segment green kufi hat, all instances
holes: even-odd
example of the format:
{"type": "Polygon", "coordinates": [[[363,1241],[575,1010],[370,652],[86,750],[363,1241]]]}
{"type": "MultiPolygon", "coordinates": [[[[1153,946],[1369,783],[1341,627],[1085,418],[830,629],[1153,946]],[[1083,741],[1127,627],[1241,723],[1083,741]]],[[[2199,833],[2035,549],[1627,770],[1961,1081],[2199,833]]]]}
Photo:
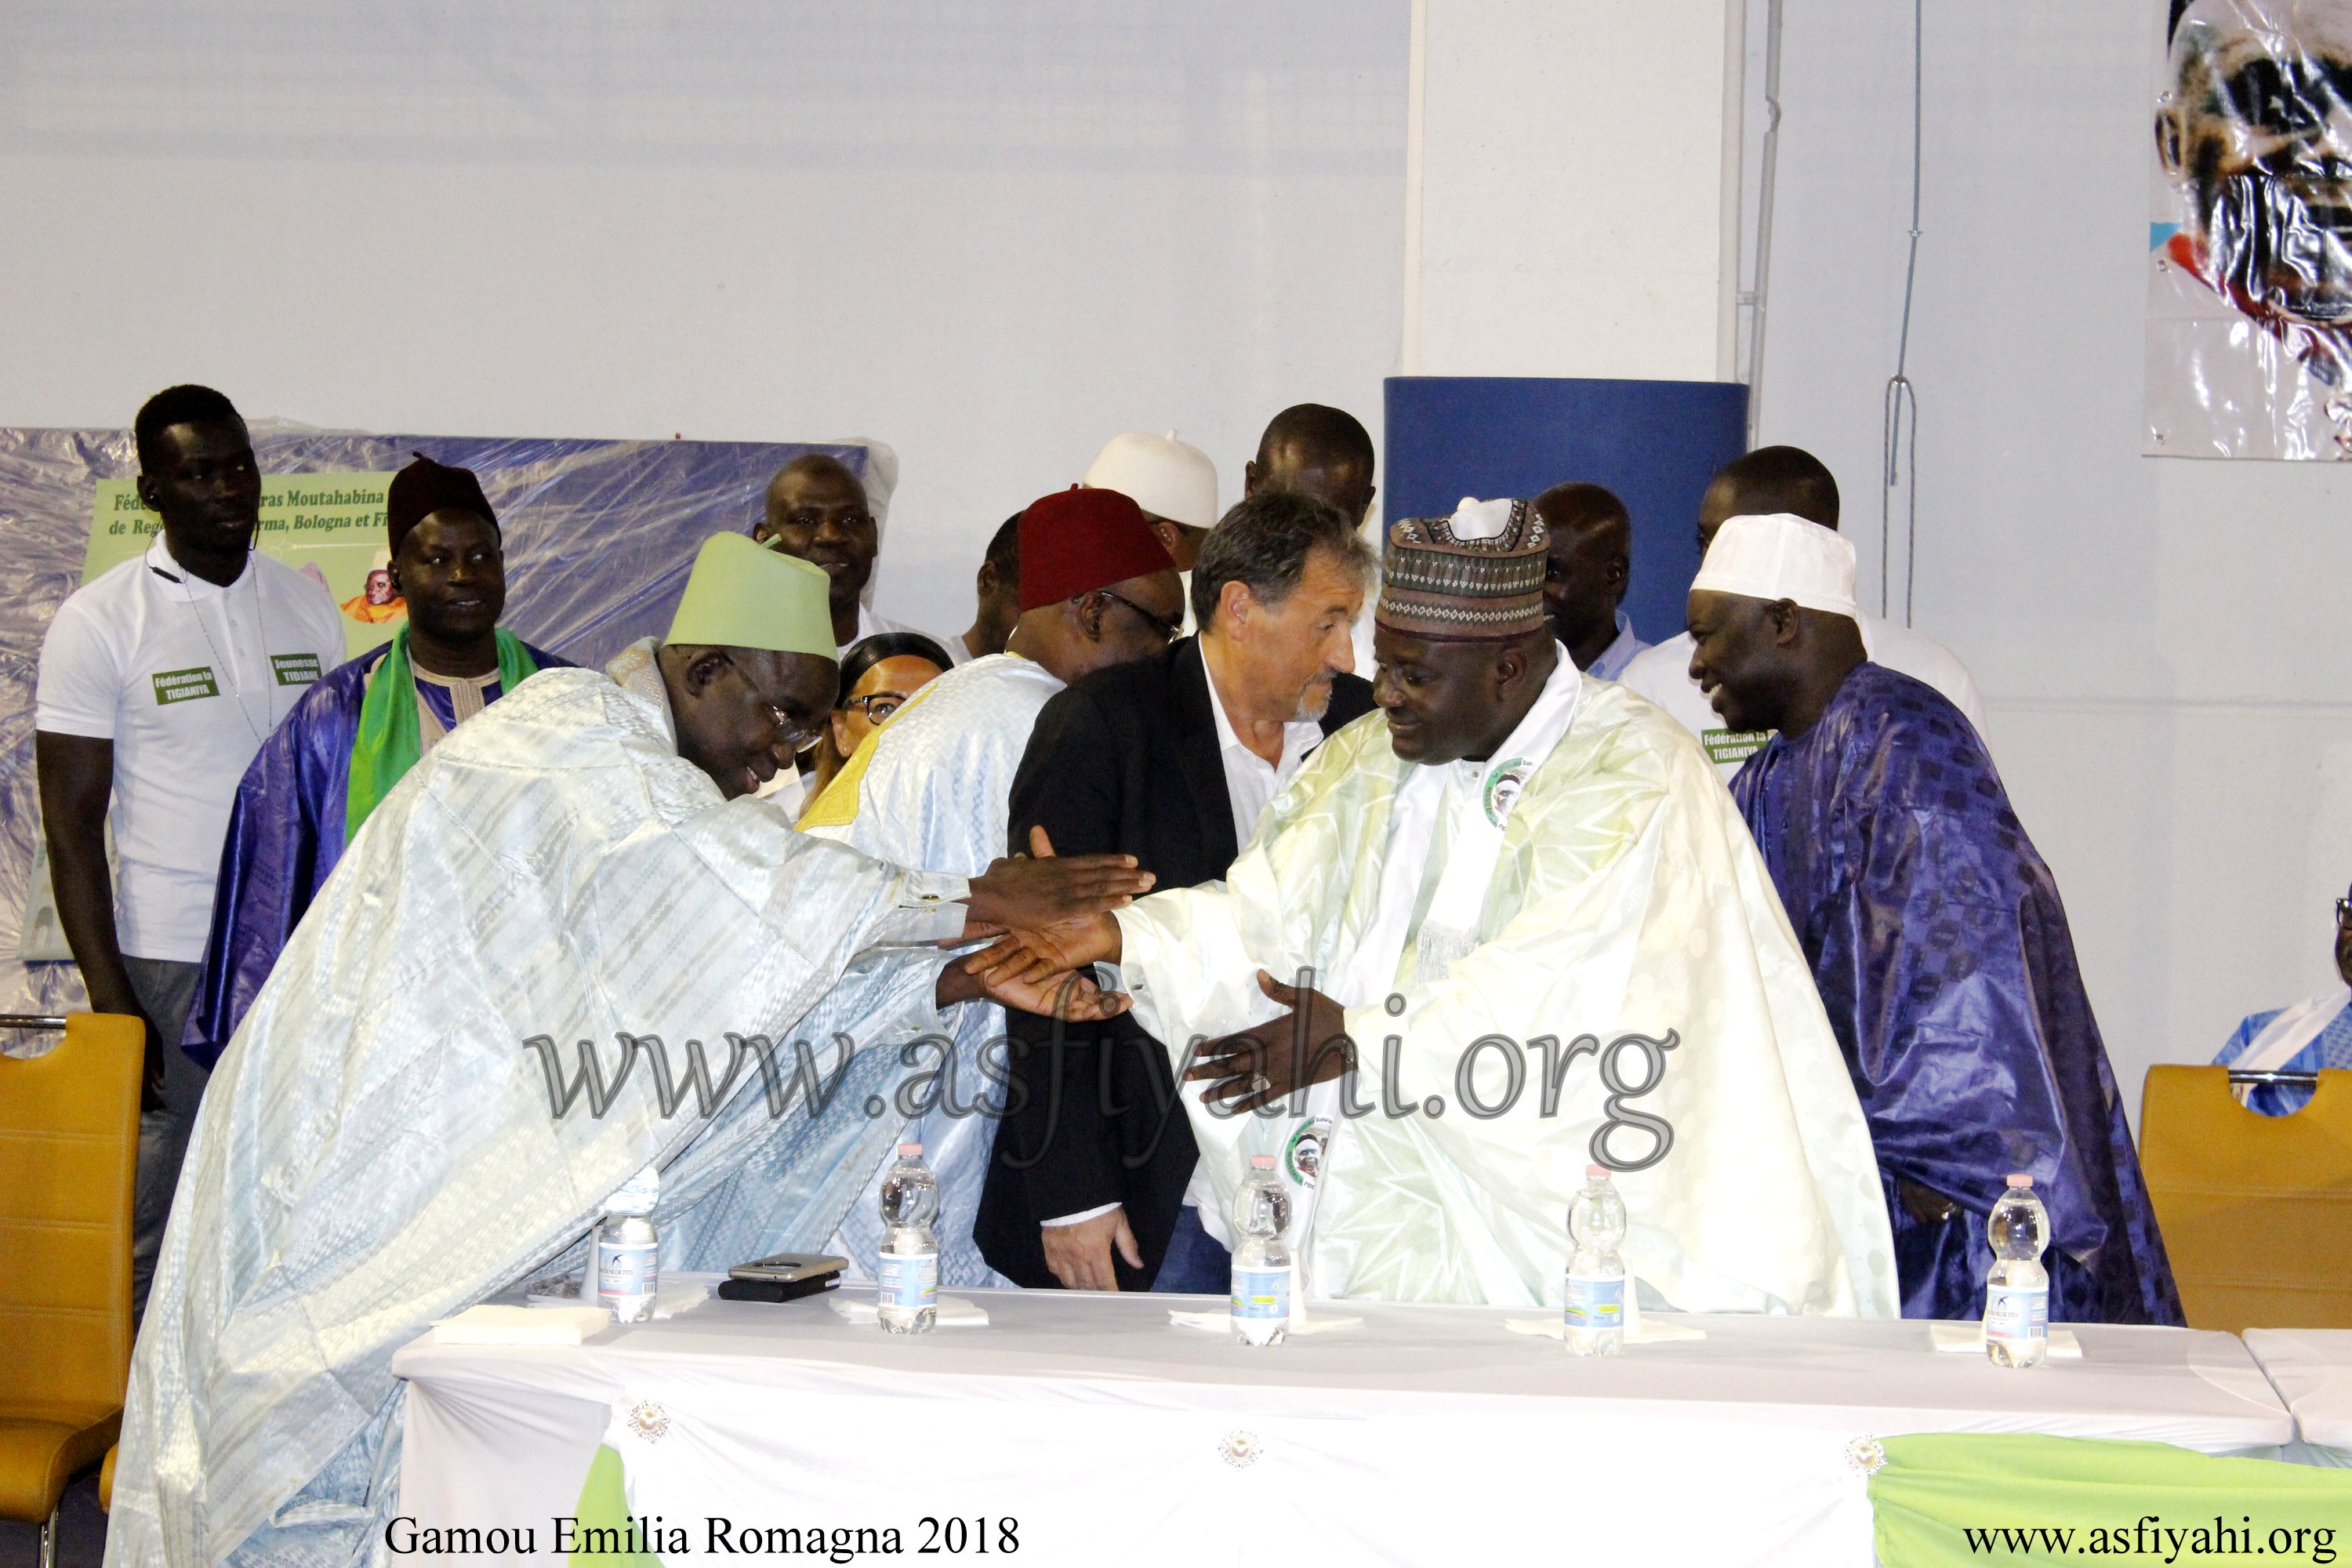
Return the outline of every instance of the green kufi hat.
{"type": "Polygon", "coordinates": [[[765,548],[743,534],[721,533],[708,540],[699,551],[665,642],[751,648],[838,658],[832,626],[827,574],[811,563],[765,548]]]}

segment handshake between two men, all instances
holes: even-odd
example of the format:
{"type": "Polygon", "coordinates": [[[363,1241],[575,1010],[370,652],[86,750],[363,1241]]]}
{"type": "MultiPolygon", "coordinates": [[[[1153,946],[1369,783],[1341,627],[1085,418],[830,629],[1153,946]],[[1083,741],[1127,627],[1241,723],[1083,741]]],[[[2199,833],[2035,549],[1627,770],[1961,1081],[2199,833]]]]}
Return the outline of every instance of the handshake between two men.
{"type": "MultiPolygon", "coordinates": [[[[1032,899],[1020,909],[981,900],[978,879],[965,940],[989,933],[995,940],[951,968],[963,981],[1013,1007],[1076,1023],[1109,1018],[1129,1010],[1130,998],[1100,991],[1087,974],[1094,963],[1128,963],[1120,921],[1112,914],[1149,889],[1152,879],[1123,855],[1057,858],[1045,828],[1032,827],[1029,856],[993,863],[988,879],[1034,879],[1040,889],[1055,885],[1055,868],[1067,868],[1076,897],[1032,899]]],[[[1261,969],[1255,978],[1262,992],[1287,1011],[1266,1022],[1197,1047],[1181,1068],[1184,1080],[1206,1084],[1202,1099],[1216,1115],[1239,1114],[1276,1103],[1309,1084],[1335,1079],[1354,1064],[1340,1005],[1311,988],[1281,985],[1261,969]]],[[[1067,1289],[1119,1289],[1113,1250],[1132,1268],[1143,1268],[1143,1253],[1124,1205],[1115,1203],[1109,1208],[1042,1225],[1040,1238],[1045,1268],[1067,1289]]],[[[1154,1022],[1172,1038],[1186,1033],[1162,1018],[1154,1022]]]]}
{"type": "MultiPolygon", "coordinates": [[[[961,942],[992,936],[990,945],[948,969],[940,983],[940,1005],[984,994],[1006,1005],[1071,1021],[1093,1021],[1118,1016],[1131,1005],[1125,994],[1101,992],[1087,971],[1096,963],[1118,963],[1124,951],[1120,927],[1111,912],[1150,890],[1155,879],[1125,854],[1057,858],[1044,827],[1031,828],[1031,856],[1000,859],[971,884],[970,916],[961,942]]],[[[1256,981],[1264,994],[1287,1010],[1276,1018],[1202,1045],[1183,1076],[1186,1080],[1211,1083],[1202,1099],[1234,1114],[1255,1110],[1308,1085],[1334,1079],[1355,1064],[1341,1005],[1316,989],[1283,984],[1261,969],[1256,981]]]]}

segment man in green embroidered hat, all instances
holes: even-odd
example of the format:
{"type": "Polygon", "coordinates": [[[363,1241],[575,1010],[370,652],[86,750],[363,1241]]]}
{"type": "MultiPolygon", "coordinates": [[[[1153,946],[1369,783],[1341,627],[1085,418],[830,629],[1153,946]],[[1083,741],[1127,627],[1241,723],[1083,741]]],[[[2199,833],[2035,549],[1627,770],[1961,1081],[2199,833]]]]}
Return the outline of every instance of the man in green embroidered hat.
{"type": "Polygon", "coordinates": [[[1304,764],[1221,882],[1168,890],[1055,931],[1021,933],[971,962],[991,973],[1119,963],[1140,1025],[1177,1053],[1186,1110],[1219,1202],[1200,1205],[1203,1225],[1220,1221],[1254,1155],[1272,1154],[1296,1188],[1295,1251],[1312,1295],[1559,1307],[1567,1250],[1562,1221],[1591,1163],[1612,1166],[1632,1225],[1623,1250],[1639,1304],[1685,1310],[1894,1315],[1894,1269],[1869,1135],[1827,1020],[1752,841],[1693,739],[1664,712],[1613,683],[1585,680],[1546,626],[1544,522],[1523,500],[1464,501],[1451,517],[1403,521],[1390,530],[1375,627],[1377,711],[1342,729],[1304,764]]]}
{"type": "MultiPolygon", "coordinates": [[[[1045,925],[1123,903],[1150,884],[1124,856],[998,861],[971,879],[902,868],[805,835],[753,791],[829,710],[838,679],[824,572],[734,534],[704,544],[667,638],[635,644],[604,670],[546,669],[440,741],[368,813],[220,1058],[181,1183],[131,1371],[111,1526],[124,1562],[357,1560],[381,1531],[397,1494],[398,1348],[440,1319],[580,1258],[587,1231],[624,1183],[652,1179],[666,1268],[709,1269],[824,1244],[901,1127],[897,1118],[813,1114],[826,1104],[864,1106],[912,1039],[954,1032],[941,1012],[982,992],[940,945],[1000,927],[1045,925]]],[[[1015,984],[988,993],[1009,1005],[1098,1018],[1121,1005],[1075,979],[1052,990],[1015,984]]]]}
{"type": "Polygon", "coordinates": [[[341,858],[347,840],[387,792],[447,733],[541,669],[570,665],[499,626],[507,600],[501,533],[497,517],[475,473],[418,455],[389,484],[386,505],[391,595],[406,605],[406,620],[389,643],[342,665],[314,684],[260,749],[239,785],[229,820],[201,973],[181,1045],[207,1069],[215,1061],[268,978],[283,947],[341,858]]]}

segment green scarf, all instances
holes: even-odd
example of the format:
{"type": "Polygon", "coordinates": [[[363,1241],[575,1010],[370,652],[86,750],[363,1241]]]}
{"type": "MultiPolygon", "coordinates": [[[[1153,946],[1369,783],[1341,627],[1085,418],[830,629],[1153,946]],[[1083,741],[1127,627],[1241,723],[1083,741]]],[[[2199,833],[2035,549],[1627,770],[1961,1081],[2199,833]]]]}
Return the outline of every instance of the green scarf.
{"type": "MultiPolygon", "coordinates": [[[[415,684],[407,654],[409,632],[405,626],[395,635],[383,659],[367,684],[352,750],[347,784],[345,842],[349,846],[370,814],[423,755],[415,684]]],[[[500,696],[508,694],[539,668],[520,640],[503,629],[495,631],[500,696]]]]}

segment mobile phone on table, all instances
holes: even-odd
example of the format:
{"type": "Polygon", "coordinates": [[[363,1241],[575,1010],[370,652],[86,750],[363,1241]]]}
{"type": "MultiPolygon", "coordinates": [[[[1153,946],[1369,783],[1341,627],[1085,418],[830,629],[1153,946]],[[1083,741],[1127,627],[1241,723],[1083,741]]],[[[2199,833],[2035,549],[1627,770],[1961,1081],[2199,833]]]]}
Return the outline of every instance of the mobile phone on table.
{"type": "Polygon", "coordinates": [[[782,1253],[731,1268],[728,1272],[732,1279],[787,1284],[799,1283],[842,1272],[848,1267],[848,1259],[840,1257],[816,1254],[782,1253]]]}
{"type": "Polygon", "coordinates": [[[721,1300],[782,1302],[821,1293],[837,1288],[848,1260],[833,1255],[784,1253],[730,1268],[729,1279],[721,1282],[717,1291],[721,1300]]]}

